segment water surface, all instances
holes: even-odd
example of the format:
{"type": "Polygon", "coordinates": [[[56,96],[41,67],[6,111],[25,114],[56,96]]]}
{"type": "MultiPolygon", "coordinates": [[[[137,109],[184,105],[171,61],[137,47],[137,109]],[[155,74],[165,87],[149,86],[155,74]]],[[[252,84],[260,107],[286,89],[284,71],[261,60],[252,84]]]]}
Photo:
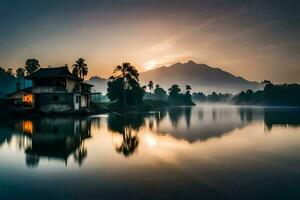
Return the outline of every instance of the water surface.
{"type": "Polygon", "coordinates": [[[29,119],[0,121],[0,199],[137,199],[300,199],[300,113],[299,109],[222,106],[201,106],[199,107],[176,107],[148,113],[131,112],[121,117],[111,114],[100,115],[81,118],[59,117],[44,117],[29,119]]]}

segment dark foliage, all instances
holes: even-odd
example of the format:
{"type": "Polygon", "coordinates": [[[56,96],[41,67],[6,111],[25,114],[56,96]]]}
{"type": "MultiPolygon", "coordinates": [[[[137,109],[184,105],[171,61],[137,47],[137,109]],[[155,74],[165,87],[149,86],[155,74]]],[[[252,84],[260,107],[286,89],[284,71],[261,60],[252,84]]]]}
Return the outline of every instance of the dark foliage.
{"type": "Polygon", "coordinates": [[[154,90],[154,94],[156,98],[156,99],[165,100],[167,99],[167,92],[162,88],[158,85],[156,85],[156,88],[154,90]]]}
{"type": "Polygon", "coordinates": [[[171,104],[176,105],[195,105],[192,100],[192,95],[191,95],[189,90],[184,94],[180,93],[181,89],[180,89],[179,85],[175,84],[170,87],[172,88],[169,88],[169,95],[168,100],[171,104]]]}
{"type": "Polygon", "coordinates": [[[83,79],[84,79],[84,78],[88,73],[88,67],[86,63],[85,64],[85,59],[81,58],[80,57],[77,61],[76,59],[76,63],[71,67],[73,67],[72,72],[73,74],[83,79]]]}
{"type": "Polygon", "coordinates": [[[214,92],[208,95],[203,94],[205,93],[199,92],[197,93],[193,93],[193,95],[192,96],[195,101],[202,102],[220,103],[230,102],[229,101],[231,100],[232,96],[231,94],[226,93],[224,94],[220,93],[218,94],[214,92]]]}
{"type": "Polygon", "coordinates": [[[108,82],[107,95],[110,100],[111,101],[115,101],[119,104],[125,105],[126,104],[131,105],[135,105],[142,104],[143,102],[143,97],[145,92],[143,88],[141,86],[140,88],[139,79],[139,74],[135,67],[130,65],[130,63],[124,63],[120,66],[117,66],[114,71],[114,75],[110,77],[110,81],[108,82]]]}
{"type": "Polygon", "coordinates": [[[250,90],[246,92],[242,92],[237,95],[232,99],[233,103],[238,104],[249,104],[258,105],[279,106],[300,106],[300,85],[298,84],[291,84],[275,85],[271,83],[267,83],[264,89],[265,90],[254,92],[250,90]]]}
{"type": "Polygon", "coordinates": [[[25,68],[27,72],[28,76],[29,75],[36,71],[40,68],[40,65],[38,60],[34,58],[30,59],[27,59],[25,64],[25,68]]]}

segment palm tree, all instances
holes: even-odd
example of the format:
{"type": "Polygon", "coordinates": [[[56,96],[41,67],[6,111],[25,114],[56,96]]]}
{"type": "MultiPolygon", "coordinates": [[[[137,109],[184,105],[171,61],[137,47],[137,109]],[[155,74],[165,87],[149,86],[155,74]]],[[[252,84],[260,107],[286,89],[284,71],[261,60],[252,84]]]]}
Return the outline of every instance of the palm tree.
{"type": "Polygon", "coordinates": [[[121,65],[119,65],[113,70],[114,75],[109,78],[111,79],[115,79],[122,78],[123,82],[123,104],[125,105],[126,100],[125,99],[125,91],[126,89],[134,84],[138,83],[139,79],[139,74],[136,68],[129,63],[127,62],[126,62],[121,65]]]}
{"type": "Polygon", "coordinates": [[[172,100],[176,100],[179,96],[179,94],[181,90],[179,85],[175,84],[174,84],[170,87],[172,88],[167,89],[169,90],[169,99],[172,100]]]}
{"type": "Polygon", "coordinates": [[[131,80],[139,81],[139,74],[136,68],[129,63],[126,62],[121,65],[119,65],[114,69],[113,73],[115,74],[114,78],[123,78],[126,84],[131,80]]]}
{"type": "Polygon", "coordinates": [[[17,78],[20,78],[25,76],[25,74],[26,70],[24,68],[20,67],[16,70],[16,74],[17,78]]]}
{"type": "Polygon", "coordinates": [[[34,72],[40,68],[40,65],[38,60],[33,58],[31,59],[27,59],[25,64],[25,68],[27,72],[28,75],[32,74],[34,72]]]}
{"type": "Polygon", "coordinates": [[[76,62],[72,67],[73,67],[72,73],[77,76],[83,79],[84,79],[84,78],[88,73],[88,67],[86,63],[85,64],[85,59],[81,58],[79,58],[76,62]]]}
{"type": "Polygon", "coordinates": [[[153,81],[150,80],[148,84],[148,85],[150,92],[152,91],[153,87],[153,81]]]}
{"type": "Polygon", "coordinates": [[[186,91],[189,92],[190,92],[192,88],[191,87],[190,85],[186,85],[186,91]]]}
{"type": "Polygon", "coordinates": [[[7,70],[7,74],[10,76],[14,76],[13,69],[12,68],[8,68],[7,70]]]}
{"type": "Polygon", "coordinates": [[[174,93],[178,94],[181,90],[179,85],[178,84],[174,84],[171,86],[172,87],[168,89],[170,93],[174,93]]]}

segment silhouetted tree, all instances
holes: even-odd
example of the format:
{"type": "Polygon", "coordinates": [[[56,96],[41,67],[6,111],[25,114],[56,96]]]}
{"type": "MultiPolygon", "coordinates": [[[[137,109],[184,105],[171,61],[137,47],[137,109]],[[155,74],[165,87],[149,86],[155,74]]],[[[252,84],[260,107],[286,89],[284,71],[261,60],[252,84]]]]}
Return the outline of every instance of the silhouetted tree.
{"type": "Polygon", "coordinates": [[[193,93],[192,96],[194,100],[201,102],[205,102],[206,100],[206,95],[202,92],[196,92],[198,93],[193,93]]]}
{"type": "Polygon", "coordinates": [[[167,98],[167,94],[166,91],[157,84],[155,89],[154,90],[154,94],[157,99],[165,100],[167,98]]]}
{"type": "Polygon", "coordinates": [[[189,92],[192,90],[192,89],[190,85],[186,85],[186,91],[189,92]]]}
{"type": "Polygon", "coordinates": [[[4,68],[0,67],[0,75],[6,75],[6,72],[4,68]]]}
{"type": "Polygon", "coordinates": [[[179,94],[181,90],[179,86],[180,85],[175,84],[173,85],[168,89],[169,91],[169,100],[174,101],[176,101],[178,99],[179,95],[179,94]]]}
{"type": "Polygon", "coordinates": [[[191,89],[192,89],[190,85],[186,85],[186,92],[184,96],[184,102],[187,104],[193,104],[192,99],[192,95],[190,93],[191,89]]]}
{"type": "MultiPolygon", "coordinates": [[[[18,80],[17,85],[19,84],[19,89],[21,89],[21,80],[23,80],[23,88],[25,88],[25,80],[24,78],[26,71],[24,68],[20,67],[16,70],[16,76],[18,80]]],[[[18,86],[17,87],[18,89],[18,86]]]]}
{"type": "Polygon", "coordinates": [[[265,86],[263,90],[258,91],[254,92],[251,90],[243,91],[237,95],[233,97],[232,101],[236,104],[244,104],[261,105],[282,106],[300,106],[300,85],[298,84],[289,84],[275,85],[271,83],[268,82],[265,86]]]}
{"type": "Polygon", "coordinates": [[[110,79],[107,84],[108,84],[107,91],[107,95],[110,101],[119,101],[123,98],[124,94],[124,83],[123,78],[118,78],[114,79],[110,79]]]}
{"type": "Polygon", "coordinates": [[[148,84],[148,87],[150,91],[151,92],[153,88],[153,81],[150,80],[148,84]]]}
{"type": "Polygon", "coordinates": [[[16,70],[16,74],[17,78],[21,78],[25,76],[25,74],[26,70],[24,68],[20,67],[16,70]]]}
{"type": "Polygon", "coordinates": [[[14,76],[13,69],[12,68],[8,68],[7,70],[7,74],[10,76],[14,76]]]}
{"type": "Polygon", "coordinates": [[[29,75],[38,70],[40,67],[39,61],[37,59],[31,58],[33,59],[27,59],[25,64],[25,68],[27,72],[28,76],[29,75]]]}
{"type": "Polygon", "coordinates": [[[138,104],[142,103],[142,101],[144,93],[144,89],[140,87],[139,82],[139,74],[135,67],[133,66],[129,63],[123,63],[123,64],[116,67],[113,73],[115,74],[109,78],[110,80],[108,83],[107,94],[110,101],[114,101],[116,100],[120,103],[122,99],[123,101],[123,105],[128,104],[138,104]]]}
{"type": "Polygon", "coordinates": [[[194,102],[192,102],[190,91],[187,91],[186,94],[182,94],[180,93],[181,89],[180,89],[179,85],[175,84],[170,87],[172,88],[169,88],[169,98],[168,96],[169,102],[173,103],[171,104],[182,105],[195,105],[194,102]]]}
{"type": "Polygon", "coordinates": [[[261,82],[261,83],[265,85],[270,84],[272,84],[270,80],[265,80],[261,82]]]}
{"type": "Polygon", "coordinates": [[[88,67],[86,63],[85,64],[85,59],[81,58],[80,57],[77,61],[76,59],[76,63],[71,67],[73,67],[72,72],[73,74],[83,79],[84,79],[84,78],[88,73],[88,67]]]}

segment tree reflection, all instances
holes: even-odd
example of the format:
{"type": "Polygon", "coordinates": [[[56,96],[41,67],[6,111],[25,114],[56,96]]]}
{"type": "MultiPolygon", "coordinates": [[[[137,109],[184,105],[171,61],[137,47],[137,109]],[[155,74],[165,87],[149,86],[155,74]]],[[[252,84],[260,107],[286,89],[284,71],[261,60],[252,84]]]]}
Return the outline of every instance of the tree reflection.
{"type": "Polygon", "coordinates": [[[185,121],[186,127],[189,128],[191,123],[191,115],[192,107],[173,107],[168,109],[168,113],[170,118],[171,123],[174,128],[178,128],[178,127],[181,117],[184,117],[185,121]]]}
{"type": "Polygon", "coordinates": [[[268,130],[271,130],[274,125],[283,126],[292,126],[296,127],[300,126],[300,109],[298,108],[285,108],[269,109],[265,108],[267,109],[264,109],[264,122],[268,130]]]}
{"type": "Polygon", "coordinates": [[[247,123],[247,124],[252,122],[254,117],[253,116],[253,109],[245,108],[240,108],[239,110],[240,118],[243,123],[247,123]]]}
{"type": "Polygon", "coordinates": [[[75,151],[73,155],[75,161],[81,166],[83,162],[83,161],[87,156],[87,150],[84,145],[84,141],[82,141],[78,148],[75,151]]]}
{"type": "Polygon", "coordinates": [[[116,150],[118,153],[122,153],[123,155],[127,157],[131,155],[136,151],[139,144],[139,139],[137,135],[138,134],[134,135],[133,136],[132,129],[128,127],[125,127],[124,133],[122,134],[123,136],[123,140],[120,146],[116,146],[116,150]]]}
{"type": "Polygon", "coordinates": [[[188,129],[190,127],[191,119],[191,112],[192,108],[190,107],[185,107],[184,110],[184,114],[187,127],[188,129]]]}
{"type": "Polygon", "coordinates": [[[157,112],[155,112],[154,116],[155,118],[157,127],[159,128],[160,122],[164,119],[167,114],[167,110],[165,109],[163,109],[157,112]]]}
{"type": "Polygon", "coordinates": [[[122,134],[122,143],[118,145],[115,146],[117,152],[127,157],[131,155],[137,150],[139,143],[138,132],[141,127],[145,125],[145,120],[146,114],[144,113],[132,113],[128,114],[124,114],[123,116],[119,116],[112,114],[109,115],[108,120],[108,129],[113,132],[117,132],[121,134],[122,134]]]}
{"type": "Polygon", "coordinates": [[[40,158],[38,157],[40,156],[29,154],[27,154],[26,157],[26,165],[31,168],[34,168],[38,166],[40,158]]]}
{"type": "Polygon", "coordinates": [[[171,122],[173,127],[176,128],[178,127],[179,121],[183,113],[182,112],[182,108],[180,107],[174,107],[170,109],[169,108],[168,112],[170,119],[171,122]]]}

